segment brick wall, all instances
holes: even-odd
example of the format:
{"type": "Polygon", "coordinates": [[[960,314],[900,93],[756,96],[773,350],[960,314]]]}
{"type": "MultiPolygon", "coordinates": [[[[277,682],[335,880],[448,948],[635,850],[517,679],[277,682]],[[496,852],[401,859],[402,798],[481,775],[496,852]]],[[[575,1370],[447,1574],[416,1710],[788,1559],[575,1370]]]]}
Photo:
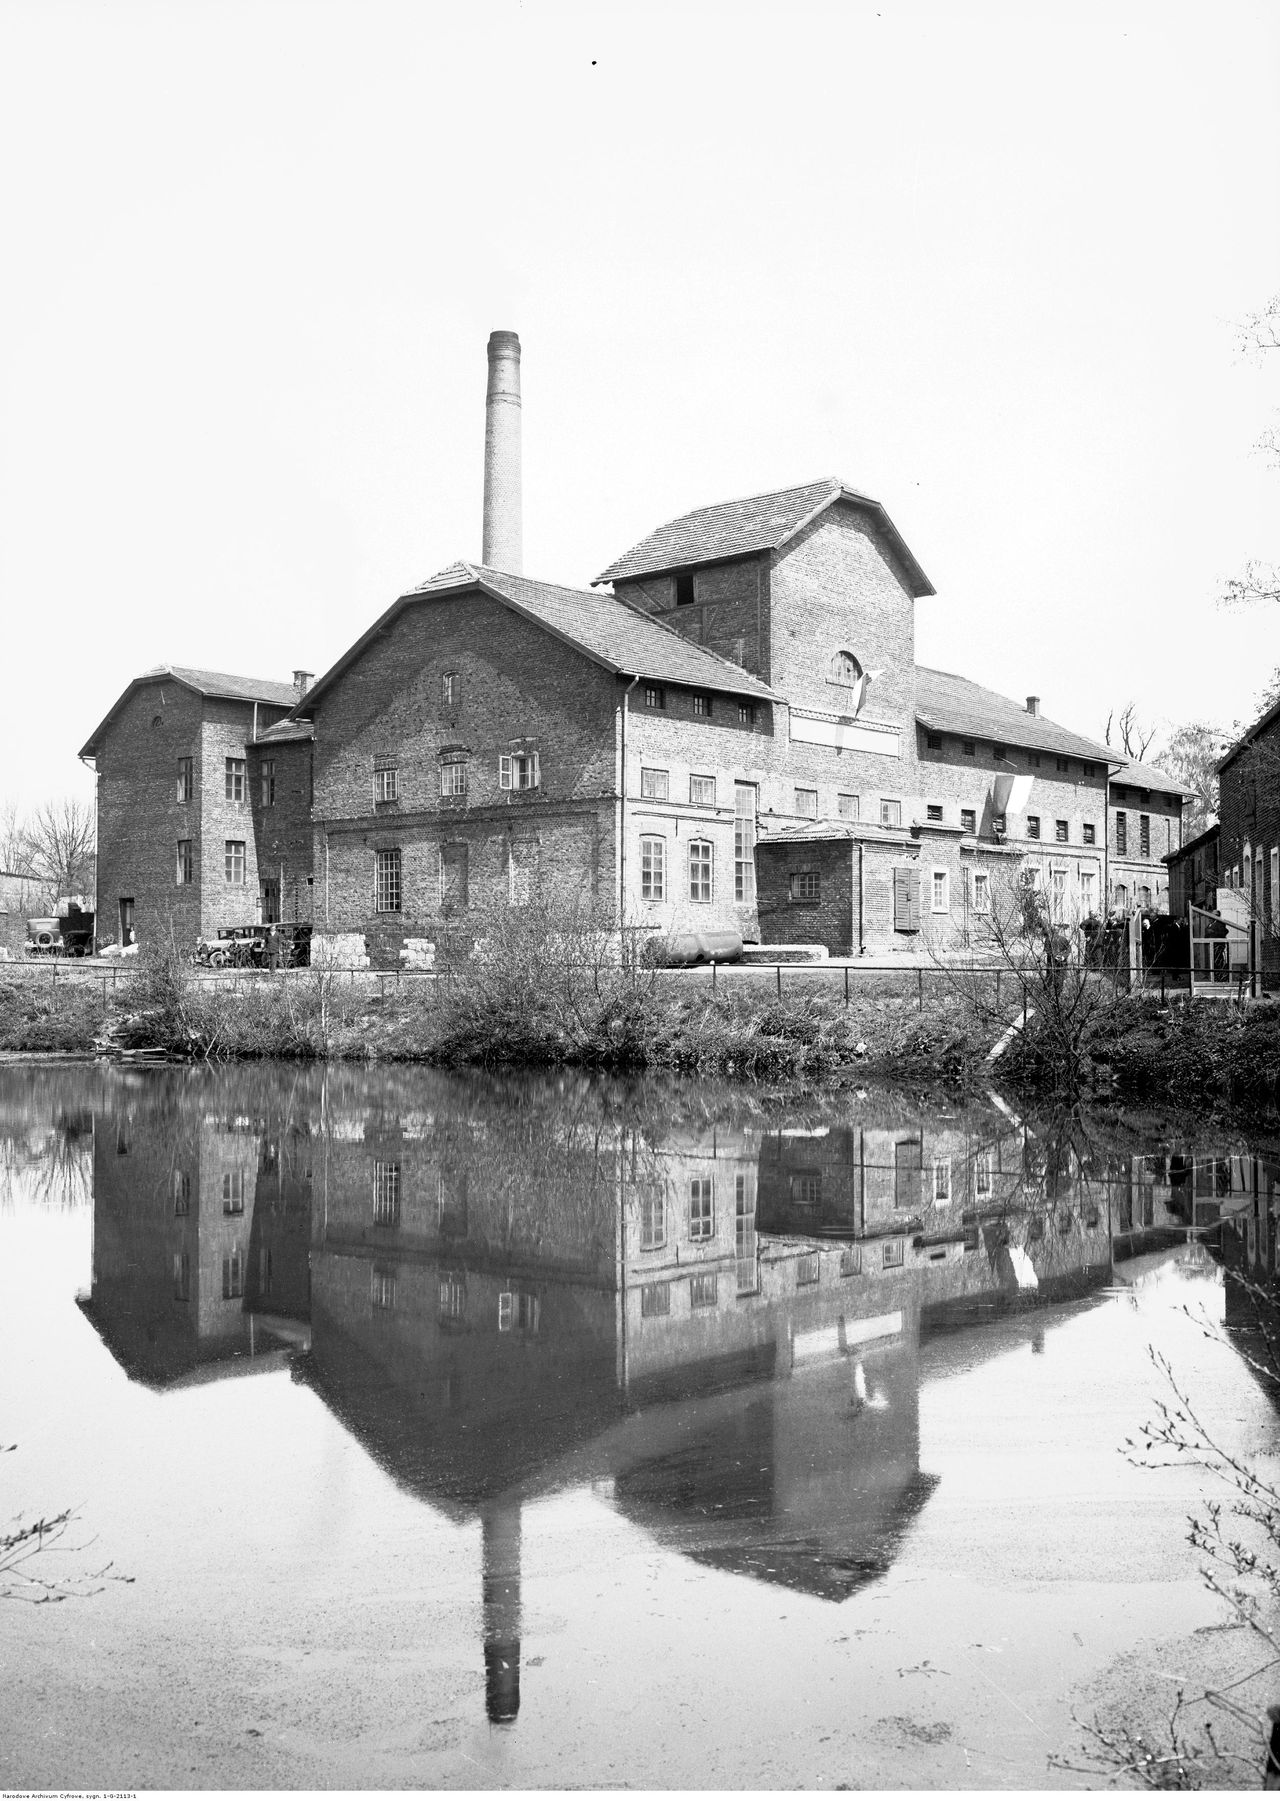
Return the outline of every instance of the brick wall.
{"type": "Polygon", "coordinates": [[[689,604],[679,605],[675,575],[659,575],[615,583],[615,593],[636,607],[654,615],[692,641],[703,645],[769,683],[770,655],[769,632],[769,570],[767,557],[753,557],[728,563],[706,565],[691,573],[693,598],[689,604]]]}
{"type": "Polygon", "coordinates": [[[285,922],[312,919],[313,831],[311,815],[312,748],[310,742],[278,741],[249,748],[248,775],[251,786],[251,811],[256,863],[260,879],[279,881],[281,917],[285,922]],[[274,800],[267,804],[262,767],[269,761],[274,767],[274,800]]]}
{"type": "Polygon", "coordinates": [[[1280,846],[1280,720],[1266,725],[1221,772],[1219,864],[1222,884],[1242,888],[1251,895],[1254,915],[1263,925],[1263,965],[1269,971],[1280,967],[1280,894],[1273,879],[1271,851],[1280,846]]]}

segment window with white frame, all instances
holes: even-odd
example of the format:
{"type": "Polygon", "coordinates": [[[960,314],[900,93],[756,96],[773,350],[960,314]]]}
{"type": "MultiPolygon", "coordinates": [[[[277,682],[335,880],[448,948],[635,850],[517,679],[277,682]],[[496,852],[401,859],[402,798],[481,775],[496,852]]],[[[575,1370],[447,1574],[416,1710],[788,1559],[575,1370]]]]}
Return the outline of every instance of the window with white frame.
{"type": "Polygon", "coordinates": [[[465,1319],[466,1309],[466,1271],[441,1271],[438,1283],[438,1313],[441,1321],[461,1321],[465,1319]]]}
{"type": "Polygon", "coordinates": [[[515,1331],[532,1335],[538,1331],[540,1316],[540,1303],[537,1295],[524,1291],[507,1291],[499,1293],[498,1328],[501,1333],[515,1331]]]}
{"type": "Polygon", "coordinates": [[[659,836],[643,836],[640,841],[641,897],[644,901],[661,902],[665,900],[665,840],[659,836]]]}
{"type": "Polygon", "coordinates": [[[375,1310],[394,1310],[396,1300],[396,1272],[375,1267],[371,1270],[371,1305],[375,1310]]]}
{"type": "Polygon", "coordinates": [[[851,821],[858,821],[860,814],[860,798],[857,794],[847,793],[838,793],[837,798],[837,817],[842,820],[851,821]]]}
{"type": "Polygon", "coordinates": [[[499,789],[517,791],[536,789],[540,784],[539,757],[537,751],[529,752],[514,752],[508,755],[501,755],[499,759],[499,789]]]}
{"type": "Polygon", "coordinates": [[[245,1179],[243,1170],[225,1171],[222,1180],[223,1214],[243,1214],[245,1206],[245,1179]]]}
{"type": "Polygon", "coordinates": [[[694,715],[700,717],[710,717],[712,713],[712,698],[710,694],[702,693],[694,693],[692,697],[692,710],[694,715]]]}
{"type": "Polygon", "coordinates": [[[661,801],[666,801],[669,797],[669,772],[665,769],[641,767],[641,797],[647,799],[661,801]]]}
{"type": "Polygon", "coordinates": [[[401,852],[399,848],[374,851],[374,872],[375,882],[374,911],[380,913],[401,911],[401,852]]]}
{"type": "Polygon", "coordinates": [[[993,1169],[992,1154],[988,1149],[976,1153],[974,1167],[976,1197],[987,1198],[991,1196],[993,1188],[993,1169]]]}
{"type": "Polygon", "coordinates": [[[735,783],[735,826],[734,855],[735,901],[750,902],[755,899],[755,861],[757,794],[756,785],[749,783],[735,783]]]}
{"type": "Polygon", "coordinates": [[[224,876],[227,885],[240,886],[245,885],[246,875],[246,841],[226,840],[224,844],[224,876]]]}
{"type": "Polygon", "coordinates": [[[1270,917],[1274,931],[1280,915],[1280,859],[1280,848],[1271,848],[1269,858],[1270,890],[1270,917]]]}
{"type": "Polygon", "coordinates": [[[260,779],[260,800],[263,809],[275,805],[275,759],[265,758],[261,760],[259,773],[260,779]]]}
{"type": "Polygon", "coordinates": [[[640,1203],[640,1251],[651,1251],[661,1248],[666,1242],[665,1198],[661,1192],[642,1195],[640,1203]]]}
{"type": "Polygon", "coordinates": [[[440,766],[440,792],[442,797],[465,797],[467,790],[467,762],[465,757],[453,755],[442,759],[440,766]]]}
{"type": "Polygon", "coordinates": [[[802,817],[816,819],[818,812],[818,794],[816,789],[801,787],[797,786],[794,791],[794,804],[795,812],[802,817]]]}
{"type": "Polygon", "coordinates": [[[717,1302],[718,1288],[717,1274],[713,1271],[705,1271],[690,1276],[690,1304],[692,1309],[714,1306],[717,1302]]]}
{"type": "Polygon", "coordinates": [[[739,725],[754,726],[755,720],[755,708],[753,703],[740,701],[737,708],[739,725]]]}
{"type": "Polygon", "coordinates": [[[945,1207],[951,1204],[951,1161],[949,1157],[935,1160],[933,1167],[933,1202],[936,1207],[945,1207]]]}
{"type": "Polygon", "coordinates": [[[177,758],[177,777],[176,798],[179,803],[187,803],[193,799],[194,787],[194,759],[190,756],[177,758]]]}
{"type": "Polygon", "coordinates": [[[709,841],[694,840],[689,843],[688,854],[689,898],[691,902],[710,903],[713,896],[713,846],[709,841]]]}
{"type": "Polygon", "coordinates": [[[888,827],[901,827],[901,800],[889,798],[881,798],[880,803],[880,825],[888,827]]]}
{"type": "Polygon", "coordinates": [[[237,1248],[222,1259],[222,1296],[224,1300],[239,1299],[243,1297],[244,1272],[244,1259],[242,1250],[237,1248]]]}
{"type": "Polygon", "coordinates": [[[665,710],[666,701],[665,688],[654,684],[649,684],[643,689],[644,707],[648,710],[665,710]]]}
{"type": "Polygon", "coordinates": [[[931,911],[936,914],[944,914],[950,911],[949,872],[945,869],[934,868],[931,874],[931,911]]]}
{"type": "Polygon", "coordinates": [[[961,832],[970,835],[976,834],[976,810],[972,809],[962,808],[960,814],[961,832]]]}
{"type": "Polygon", "coordinates": [[[458,704],[460,697],[460,678],[456,672],[443,672],[441,694],[443,708],[453,708],[458,704]]]}
{"type": "Polygon", "coordinates": [[[991,909],[991,887],[989,873],[982,871],[974,871],[972,875],[972,903],[975,914],[989,914],[991,909]]]}
{"type": "Polygon", "coordinates": [[[1050,894],[1052,917],[1059,922],[1065,919],[1067,894],[1067,871],[1055,868],[1051,873],[1051,890],[1050,894]]]}
{"type": "Polygon", "coordinates": [[[1082,909],[1086,915],[1092,915],[1097,909],[1097,872],[1092,870],[1081,870],[1079,875],[1082,909]]]}
{"type": "Polygon", "coordinates": [[[383,804],[395,801],[398,796],[398,766],[393,762],[379,759],[375,761],[373,773],[373,787],[375,804],[383,804]]]}
{"type": "Polygon", "coordinates": [[[818,904],[821,898],[820,885],[820,872],[811,870],[792,872],[789,878],[789,898],[794,902],[805,904],[818,904]]]}
{"type": "Polygon", "coordinates": [[[895,1268],[903,1266],[905,1255],[905,1241],[901,1239],[891,1239],[883,1241],[882,1252],[882,1268],[895,1268]]]}
{"type": "Polygon", "coordinates": [[[690,1185],[689,1216],[689,1238],[695,1241],[709,1240],[713,1237],[715,1228],[714,1213],[713,1179],[709,1177],[692,1178],[690,1185]]]}
{"type": "Polygon", "coordinates": [[[373,1222],[375,1226],[394,1228],[400,1224],[400,1190],[401,1168],[399,1162],[376,1161],[374,1168],[373,1222]]]}
{"type": "Polygon", "coordinates": [[[245,786],[246,764],[244,758],[226,757],[225,762],[224,780],[225,784],[225,800],[235,802],[243,802],[245,798],[245,786]]]}
{"type": "Polygon", "coordinates": [[[691,805],[712,806],[716,805],[716,781],[714,776],[691,775],[689,798],[691,805]]]}

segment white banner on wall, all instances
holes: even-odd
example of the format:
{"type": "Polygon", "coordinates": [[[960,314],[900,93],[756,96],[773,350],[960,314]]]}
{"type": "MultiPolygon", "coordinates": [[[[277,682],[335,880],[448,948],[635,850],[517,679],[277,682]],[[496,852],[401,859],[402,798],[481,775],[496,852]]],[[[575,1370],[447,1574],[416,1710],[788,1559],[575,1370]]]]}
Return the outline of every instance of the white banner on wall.
{"type": "Polygon", "coordinates": [[[894,727],[832,717],[799,714],[793,710],[790,714],[790,737],[792,742],[819,744],[897,758],[901,755],[899,730],[894,727]]]}

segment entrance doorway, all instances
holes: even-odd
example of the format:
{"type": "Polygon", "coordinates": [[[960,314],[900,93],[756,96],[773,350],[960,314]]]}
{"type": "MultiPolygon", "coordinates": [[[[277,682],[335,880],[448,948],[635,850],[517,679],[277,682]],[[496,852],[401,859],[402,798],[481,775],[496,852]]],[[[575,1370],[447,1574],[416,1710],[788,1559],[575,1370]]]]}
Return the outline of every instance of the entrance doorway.
{"type": "Polygon", "coordinates": [[[135,942],[134,921],[134,911],[135,903],[133,897],[121,897],[118,904],[119,910],[119,941],[122,947],[135,942]]]}

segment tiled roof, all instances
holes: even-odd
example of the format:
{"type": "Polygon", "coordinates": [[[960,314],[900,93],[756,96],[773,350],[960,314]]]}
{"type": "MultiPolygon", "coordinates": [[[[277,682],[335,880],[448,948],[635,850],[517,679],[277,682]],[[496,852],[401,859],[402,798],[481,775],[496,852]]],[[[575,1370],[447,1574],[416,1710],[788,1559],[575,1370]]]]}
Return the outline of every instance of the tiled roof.
{"type": "Polygon", "coordinates": [[[1215,766],[1216,771],[1220,773],[1240,754],[1251,741],[1258,737],[1280,717],[1280,702],[1276,702],[1263,713],[1224,753],[1215,766]]]}
{"type": "Polygon", "coordinates": [[[1190,791],[1174,777],[1153,765],[1137,761],[1129,761],[1111,774],[1112,785],[1128,785],[1136,788],[1177,795],[1187,795],[1190,791]]]}
{"type": "Polygon", "coordinates": [[[663,525],[613,563],[596,579],[602,582],[655,574],[777,549],[826,508],[842,500],[874,514],[904,566],[914,595],[928,595],[936,592],[880,504],[834,477],[793,488],[739,499],[695,510],[663,525]]]}
{"type": "Polygon", "coordinates": [[[832,820],[810,821],[788,826],[773,826],[769,821],[757,819],[757,846],[811,842],[878,841],[900,845],[910,834],[909,829],[902,827],[884,827],[873,821],[848,821],[832,820]]]}
{"type": "Polygon", "coordinates": [[[78,753],[82,757],[92,756],[111,721],[129,696],[141,685],[163,679],[172,680],[210,698],[223,698],[292,708],[298,698],[294,684],[171,665],[162,665],[145,671],[130,682],[78,753]]]}
{"type": "Polygon", "coordinates": [[[314,735],[312,724],[307,720],[287,718],[258,733],[257,743],[302,742],[310,742],[314,735]]]}
{"type": "Polygon", "coordinates": [[[916,673],[916,715],[922,725],[934,731],[1014,745],[1021,748],[1071,755],[1106,765],[1119,761],[1111,748],[1081,736],[1039,714],[1030,714],[1023,705],[961,676],[917,666],[916,673]]]}
{"type": "Polygon", "coordinates": [[[313,701],[361,653],[367,642],[404,608],[420,600],[476,587],[614,672],[752,698],[777,699],[775,692],[737,665],[689,641],[669,627],[609,594],[559,586],[459,561],[402,596],[310,690],[296,711],[307,716],[313,701]]]}

